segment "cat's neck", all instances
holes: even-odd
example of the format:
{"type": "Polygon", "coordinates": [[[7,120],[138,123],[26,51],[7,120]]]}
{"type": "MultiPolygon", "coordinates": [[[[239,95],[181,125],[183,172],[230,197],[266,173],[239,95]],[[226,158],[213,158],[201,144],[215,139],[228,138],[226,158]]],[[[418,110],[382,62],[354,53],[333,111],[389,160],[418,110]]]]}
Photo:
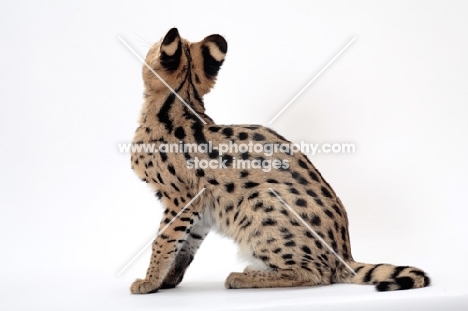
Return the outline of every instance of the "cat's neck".
{"type": "Polygon", "coordinates": [[[156,91],[147,87],[145,88],[145,100],[140,118],[140,126],[144,128],[149,128],[153,131],[169,134],[174,132],[177,127],[189,127],[195,122],[200,122],[203,124],[214,124],[213,120],[204,113],[204,107],[203,98],[199,96],[193,88],[180,88],[175,94],[170,90],[156,91]]]}

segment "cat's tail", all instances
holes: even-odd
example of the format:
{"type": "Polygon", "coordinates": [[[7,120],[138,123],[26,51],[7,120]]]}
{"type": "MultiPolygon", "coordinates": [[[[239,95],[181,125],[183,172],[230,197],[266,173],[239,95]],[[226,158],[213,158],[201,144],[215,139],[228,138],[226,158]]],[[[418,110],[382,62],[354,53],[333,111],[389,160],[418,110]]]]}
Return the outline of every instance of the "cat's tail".
{"type": "Polygon", "coordinates": [[[398,266],[387,264],[369,264],[351,261],[349,264],[356,274],[350,274],[342,281],[347,283],[362,284],[375,284],[378,291],[405,290],[405,289],[420,288],[425,287],[430,285],[430,280],[424,271],[418,268],[407,266],[398,266]]]}

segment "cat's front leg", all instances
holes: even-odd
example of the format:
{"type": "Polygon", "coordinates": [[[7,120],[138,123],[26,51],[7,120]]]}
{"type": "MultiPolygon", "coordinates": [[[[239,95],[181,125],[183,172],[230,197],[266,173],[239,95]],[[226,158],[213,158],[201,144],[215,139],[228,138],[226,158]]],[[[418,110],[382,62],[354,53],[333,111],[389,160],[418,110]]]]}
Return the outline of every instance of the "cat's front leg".
{"type": "Polygon", "coordinates": [[[165,278],[175,263],[176,256],[191,233],[191,229],[199,220],[199,214],[195,211],[195,207],[191,206],[178,215],[175,209],[167,208],[165,216],[160,224],[159,233],[152,245],[152,253],[149,266],[146,275],[145,279],[138,279],[133,282],[130,288],[132,294],[144,294],[157,292],[161,287],[165,278]]]}
{"type": "Polygon", "coordinates": [[[204,224],[203,225],[203,221],[200,221],[192,227],[191,231],[186,240],[183,244],[182,248],[175,258],[174,264],[166,276],[162,285],[161,289],[169,288],[173,288],[177,286],[182,280],[186,270],[192,261],[197,251],[210,230],[211,229],[204,224]]]}

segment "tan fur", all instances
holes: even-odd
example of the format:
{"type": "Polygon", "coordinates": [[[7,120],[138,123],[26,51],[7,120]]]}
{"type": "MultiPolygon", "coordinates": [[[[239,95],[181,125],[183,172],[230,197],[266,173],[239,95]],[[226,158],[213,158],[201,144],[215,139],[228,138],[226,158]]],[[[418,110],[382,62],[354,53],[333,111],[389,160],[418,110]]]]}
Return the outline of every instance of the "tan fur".
{"type": "Polygon", "coordinates": [[[225,58],[225,54],[221,52],[217,46],[213,43],[211,42],[210,41],[207,45],[209,49],[210,53],[216,60],[220,61],[224,59],[225,58]]]}
{"type": "MultiPolygon", "coordinates": [[[[388,282],[381,285],[379,291],[403,288],[413,281],[415,288],[429,285],[423,272],[414,268],[403,269],[400,274],[393,274],[398,268],[389,265],[377,267],[374,272],[369,272],[375,265],[355,263],[352,257],[348,233],[348,222],[346,212],[340,199],[304,154],[277,152],[270,156],[252,151],[247,154],[234,151],[227,154],[234,161],[244,158],[251,160],[278,160],[289,163],[288,168],[276,169],[266,172],[259,169],[235,169],[232,164],[223,169],[206,168],[196,170],[187,166],[187,159],[199,159],[212,160],[220,157],[214,153],[192,151],[187,154],[179,153],[132,153],[132,167],[137,175],[159,193],[166,208],[160,227],[160,231],[201,190],[206,189],[153,243],[151,259],[145,279],[138,279],[131,285],[131,292],[139,294],[153,292],[161,288],[171,288],[180,283],[186,270],[205,236],[213,229],[234,240],[239,246],[240,252],[249,256],[253,264],[240,273],[231,273],[224,284],[228,288],[277,287],[324,285],[338,282],[371,283],[388,282]],[[271,192],[270,188],[280,195],[323,239],[341,257],[359,272],[355,277],[271,192]]],[[[156,43],[149,51],[146,60],[151,66],[208,123],[204,125],[147,68],[143,67],[146,97],[139,126],[135,133],[134,144],[147,144],[176,143],[199,144],[210,141],[214,144],[234,142],[241,143],[290,143],[275,132],[262,126],[240,125],[217,125],[206,115],[202,98],[214,85],[217,72],[223,61],[227,45],[222,37],[214,34],[199,42],[191,43],[179,37],[177,30],[172,29],[165,38],[166,46],[156,43]],[[160,49],[168,49],[174,55],[181,55],[179,59],[166,58],[160,49]],[[172,50],[179,45],[183,52],[172,50]]]]}
{"type": "Polygon", "coordinates": [[[171,56],[174,55],[177,49],[178,45],[180,41],[180,40],[178,37],[177,39],[168,45],[162,46],[161,47],[161,51],[163,51],[167,54],[171,56]]]}

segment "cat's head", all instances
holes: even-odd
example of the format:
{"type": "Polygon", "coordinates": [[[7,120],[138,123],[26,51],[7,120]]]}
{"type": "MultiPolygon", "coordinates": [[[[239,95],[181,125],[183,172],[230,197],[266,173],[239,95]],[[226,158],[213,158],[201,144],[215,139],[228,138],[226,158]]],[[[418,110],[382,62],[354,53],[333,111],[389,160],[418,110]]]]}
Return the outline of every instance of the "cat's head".
{"type": "Polygon", "coordinates": [[[209,92],[215,83],[216,77],[220,68],[223,63],[227,50],[227,41],[221,36],[216,34],[208,36],[201,41],[192,43],[180,37],[178,30],[172,27],[162,40],[154,44],[150,49],[146,57],[146,62],[151,68],[143,66],[143,77],[146,85],[151,87],[151,89],[158,92],[167,90],[167,86],[155,75],[155,73],[173,89],[178,92],[190,88],[194,88],[200,97],[209,92]]]}

